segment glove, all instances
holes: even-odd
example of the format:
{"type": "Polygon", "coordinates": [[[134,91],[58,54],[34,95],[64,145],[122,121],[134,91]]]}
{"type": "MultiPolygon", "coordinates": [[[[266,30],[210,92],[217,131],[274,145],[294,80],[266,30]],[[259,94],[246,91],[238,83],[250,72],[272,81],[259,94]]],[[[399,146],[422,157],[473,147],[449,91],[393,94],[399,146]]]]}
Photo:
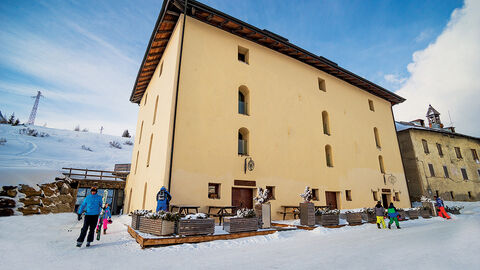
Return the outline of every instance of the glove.
{"type": "Polygon", "coordinates": [[[77,214],[77,218],[79,222],[82,218],[82,215],[81,214],[77,214]]]}
{"type": "Polygon", "coordinates": [[[108,219],[108,224],[111,224],[113,222],[112,219],[108,219]]]}

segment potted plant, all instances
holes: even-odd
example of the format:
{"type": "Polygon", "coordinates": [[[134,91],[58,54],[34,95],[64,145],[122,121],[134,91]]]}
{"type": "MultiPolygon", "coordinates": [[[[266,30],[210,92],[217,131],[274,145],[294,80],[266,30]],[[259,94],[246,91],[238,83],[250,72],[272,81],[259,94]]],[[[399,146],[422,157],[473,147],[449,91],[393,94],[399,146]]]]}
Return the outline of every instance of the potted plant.
{"type": "Polygon", "coordinates": [[[204,235],[213,234],[215,230],[215,226],[214,219],[210,218],[204,213],[198,213],[196,214],[190,214],[179,220],[177,230],[177,234],[182,235],[204,235]]]}
{"type": "Polygon", "coordinates": [[[315,224],[315,207],[313,203],[311,203],[312,197],[312,192],[308,186],[306,186],[304,193],[303,193],[299,195],[303,198],[304,202],[300,203],[300,224],[303,225],[310,226],[314,226],[315,224]]]}
{"type": "Polygon", "coordinates": [[[340,211],[336,209],[328,209],[324,210],[318,209],[315,213],[316,220],[316,224],[318,224],[324,226],[335,226],[339,225],[339,215],[340,211]]]}
{"type": "Polygon", "coordinates": [[[131,224],[131,228],[135,230],[137,230],[139,229],[140,221],[140,217],[145,215],[146,214],[151,213],[151,211],[149,210],[136,210],[132,212],[131,213],[132,219],[131,224]]]}
{"type": "Polygon", "coordinates": [[[178,213],[174,213],[162,211],[157,212],[159,213],[149,213],[144,215],[140,217],[140,224],[139,228],[140,232],[163,236],[173,234],[175,231],[175,223],[180,220],[180,216],[178,213]]]}
{"type": "Polygon", "coordinates": [[[258,220],[256,217],[255,211],[252,209],[238,209],[236,216],[227,218],[224,219],[223,228],[226,231],[230,233],[242,232],[253,231],[258,231],[258,220]]]}
{"type": "Polygon", "coordinates": [[[407,212],[409,219],[418,219],[418,218],[420,214],[419,208],[413,208],[407,211],[407,212]]]}
{"type": "Polygon", "coordinates": [[[362,217],[361,212],[350,211],[346,211],[345,213],[346,215],[346,219],[349,225],[349,226],[360,225],[362,224],[362,217]]]}
{"type": "Polygon", "coordinates": [[[261,228],[270,228],[271,226],[271,206],[269,202],[269,193],[267,189],[263,190],[260,186],[257,190],[257,195],[254,199],[256,202],[254,207],[256,215],[258,219],[260,229],[261,228]]]}
{"type": "Polygon", "coordinates": [[[362,215],[363,220],[364,220],[369,223],[376,223],[376,218],[375,209],[373,208],[364,208],[361,215],[362,215]]]}

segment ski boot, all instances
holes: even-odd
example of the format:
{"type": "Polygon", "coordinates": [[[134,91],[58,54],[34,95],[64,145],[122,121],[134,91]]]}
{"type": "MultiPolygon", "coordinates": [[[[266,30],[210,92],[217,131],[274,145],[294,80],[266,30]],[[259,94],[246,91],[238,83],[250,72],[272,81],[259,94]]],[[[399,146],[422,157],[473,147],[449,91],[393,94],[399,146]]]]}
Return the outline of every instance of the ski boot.
{"type": "Polygon", "coordinates": [[[106,233],[106,229],[103,230],[104,236],[106,233]]]}
{"type": "Polygon", "coordinates": [[[87,242],[86,247],[90,247],[90,242],[87,242]]]}
{"type": "Polygon", "coordinates": [[[380,223],[377,223],[378,230],[379,229],[381,229],[380,223]]]}
{"type": "Polygon", "coordinates": [[[391,229],[391,224],[389,222],[388,227],[388,229],[391,229]]]}
{"type": "Polygon", "coordinates": [[[401,229],[400,226],[397,226],[397,229],[401,229]]]}
{"type": "Polygon", "coordinates": [[[76,247],[81,247],[83,243],[84,242],[77,242],[76,247]]]}

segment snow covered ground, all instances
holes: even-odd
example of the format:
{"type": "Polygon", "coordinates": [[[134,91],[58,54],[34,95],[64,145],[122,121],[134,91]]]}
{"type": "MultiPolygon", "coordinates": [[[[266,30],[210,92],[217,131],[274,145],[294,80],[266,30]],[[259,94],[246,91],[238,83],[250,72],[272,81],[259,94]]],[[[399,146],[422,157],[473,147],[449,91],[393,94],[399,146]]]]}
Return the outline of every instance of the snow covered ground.
{"type": "Polygon", "coordinates": [[[480,202],[472,203],[447,202],[447,205],[465,205],[462,215],[453,216],[452,220],[445,220],[440,217],[401,222],[402,229],[378,230],[374,224],[366,224],[359,226],[334,229],[318,228],[309,232],[301,230],[280,232],[271,235],[201,243],[142,249],[127,233],[125,224],[130,224],[129,216],[114,217],[114,223],[110,225],[107,235],[102,235],[101,241],[88,248],[75,248],[75,241],[79,233],[80,223],[76,224],[71,232],[67,231],[76,223],[76,215],[71,213],[29,216],[17,216],[0,218],[0,260],[2,269],[103,269],[183,269],[477,269],[480,264],[480,240],[480,202]]]}
{"type": "Polygon", "coordinates": [[[47,133],[49,137],[36,137],[20,134],[20,130],[27,128],[23,126],[0,125],[0,139],[4,137],[7,141],[4,145],[0,145],[0,185],[14,185],[22,183],[29,184],[34,184],[54,181],[55,177],[60,175],[61,167],[87,168],[92,169],[112,170],[115,163],[130,163],[131,159],[131,153],[133,146],[124,144],[127,140],[133,142],[133,138],[123,138],[119,136],[115,136],[86,132],[78,132],[71,130],[62,130],[36,126],[28,126],[28,128],[35,129],[39,132],[47,133]],[[110,147],[109,141],[118,141],[121,145],[123,149],[118,149],[110,147]],[[82,149],[82,145],[93,150],[89,151],[82,149]]]}

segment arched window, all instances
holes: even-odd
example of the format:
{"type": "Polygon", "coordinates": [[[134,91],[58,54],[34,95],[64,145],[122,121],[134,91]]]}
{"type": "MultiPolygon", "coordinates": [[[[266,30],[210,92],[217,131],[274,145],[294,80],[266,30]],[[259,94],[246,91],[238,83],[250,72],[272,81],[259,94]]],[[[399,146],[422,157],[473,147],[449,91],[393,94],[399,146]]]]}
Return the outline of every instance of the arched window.
{"type": "Polygon", "coordinates": [[[381,173],[385,173],[385,170],[383,158],[380,154],[378,157],[379,163],[379,165],[381,173]]]}
{"type": "Polygon", "coordinates": [[[329,167],[333,167],[333,158],[332,149],[330,145],[326,145],[325,147],[326,161],[326,165],[329,167]]]}
{"type": "Polygon", "coordinates": [[[327,111],[323,111],[322,114],[323,130],[324,134],[329,135],[330,135],[330,131],[329,120],[328,112],[327,111]]]}
{"type": "Polygon", "coordinates": [[[158,103],[159,96],[157,95],[154,109],[153,120],[152,125],[154,125],[155,124],[157,111],[158,103]]]}
{"type": "Polygon", "coordinates": [[[249,90],[245,85],[244,87],[243,85],[239,87],[238,92],[238,112],[239,114],[248,115],[249,111],[249,90]]]}
{"type": "Polygon", "coordinates": [[[238,132],[238,154],[241,155],[248,155],[248,149],[249,133],[248,129],[244,128],[240,128],[238,132]]]}
{"type": "Polygon", "coordinates": [[[139,136],[139,145],[141,142],[143,132],[143,128],[144,120],[143,122],[142,120],[141,125],[139,136]]]}
{"type": "Polygon", "coordinates": [[[148,153],[146,166],[149,167],[150,160],[151,154],[152,145],[153,141],[153,134],[151,134],[149,148],[148,153]]]}
{"type": "Polygon", "coordinates": [[[378,130],[375,126],[374,129],[374,134],[376,146],[379,148],[381,148],[381,146],[379,136],[378,130]]]}
{"type": "Polygon", "coordinates": [[[145,209],[146,193],[147,193],[147,184],[145,181],[144,189],[143,200],[142,205],[142,209],[145,209]]]}

